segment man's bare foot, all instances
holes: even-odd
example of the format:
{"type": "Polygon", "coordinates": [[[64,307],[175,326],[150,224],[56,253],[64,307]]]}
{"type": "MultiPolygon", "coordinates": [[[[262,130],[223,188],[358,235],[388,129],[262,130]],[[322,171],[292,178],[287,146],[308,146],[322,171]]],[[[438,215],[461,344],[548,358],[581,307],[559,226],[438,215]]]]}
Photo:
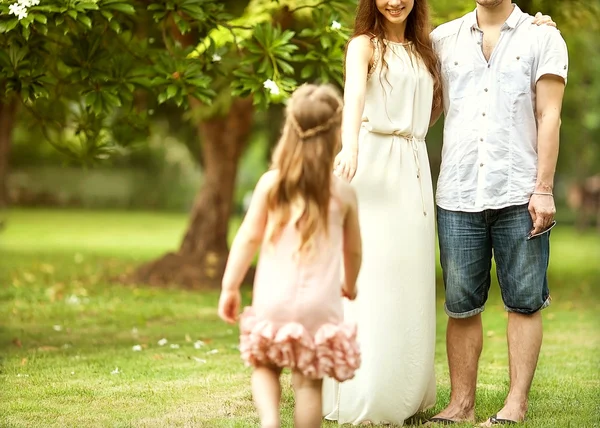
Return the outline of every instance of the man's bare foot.
{"type": "MultiPolygon", "coordinates": [[[[469,422],[475,422],[475,417],[474,408],[466,409],[459,408],[455,406],[449,406],[433,417],[432,416],[431,421],[434,425],[436,418],[454,422],[458,423],[469,422]]],[[[437,423],[445,423],[441,421],[437,423]]]]}
{"type": "Polygon", "coordinates": [[[495,415],[489,418],[483,423],[478,426],[483,427],[492,427],[493,425],[504,424],[519,423],[524,421],[526,412],[527,410],[527,406],[517,405],[512,406],[507,404],[506,406],[495,415]]]}

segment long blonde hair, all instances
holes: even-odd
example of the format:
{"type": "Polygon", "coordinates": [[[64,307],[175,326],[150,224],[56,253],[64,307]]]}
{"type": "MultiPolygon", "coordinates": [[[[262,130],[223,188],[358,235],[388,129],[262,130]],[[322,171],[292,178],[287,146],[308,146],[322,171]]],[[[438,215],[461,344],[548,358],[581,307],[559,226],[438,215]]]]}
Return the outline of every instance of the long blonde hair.
{"type": "Polygon", "coordinates": [[[278,171],[277,180],[267,195],[267,205],[271,221],[271,228],[268,238],[271,242],[277,239],[285,226],[292,220],[300,235],[300,245],[298,250],[300,254],[310,252],[315,234],[321,230],[327,233],[332,174],[334,158],[341,145],[341,117],[343,102],[338,92],[332,86],[306,84],[297,89],[291,97],[286,110],[286,118],[281,137],[273,155],[272,168],[278,171]],[[297,211],[291,219],[293,208],[298,207],[297,211]]]}

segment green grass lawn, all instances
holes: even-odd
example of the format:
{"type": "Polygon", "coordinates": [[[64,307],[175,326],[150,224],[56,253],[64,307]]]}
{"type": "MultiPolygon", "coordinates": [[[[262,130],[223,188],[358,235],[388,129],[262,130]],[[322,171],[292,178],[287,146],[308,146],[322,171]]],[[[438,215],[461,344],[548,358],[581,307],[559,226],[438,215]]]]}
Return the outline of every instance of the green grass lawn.
{"type": "MultiPolygon", "coordinates": [[[[163,252],[175,249],[187,222],[185,215],[109,212],[15,210],[10,213],[6,229],[0,235],[0,427],[258,427],[249,387],[250,371],[242,366],[237,349],[237,330],[219,321],[215,312],[218,293],[112,285],[107,279],[163,252]],[[160,339],[168,339],[164,346],[159,345],[160,339]],[[138,344],[142,351],[133,351],[138,344]]],[[[554,229],[550,278],[553,303],[544,313],[545,337],[532,393],[527,427],[600,427],[600,236],[582,235],[564,226],[554,229]]],[[[495,284],[485,315],[485,348],[481,359],[476,415],[480,421],[499,410],[508,387],[505,331],[506,320],[495,284]]],[[[442,408],[448,401],[449,383],[445,357],[445,319],[441,289],[438,293],[438,344],[437,348],[438,404],[425,417],[442,408]]],[[[288,376],[284,376],[284,426],[291,427],[293,401],[288,376]]]]}

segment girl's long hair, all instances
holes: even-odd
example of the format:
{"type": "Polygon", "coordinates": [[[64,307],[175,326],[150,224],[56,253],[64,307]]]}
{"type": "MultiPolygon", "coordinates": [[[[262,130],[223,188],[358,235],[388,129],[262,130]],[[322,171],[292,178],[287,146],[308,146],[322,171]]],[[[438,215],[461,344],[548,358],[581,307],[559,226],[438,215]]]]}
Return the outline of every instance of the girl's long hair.
{"type": "MultiPolygon", "coordinates": [[[[442,84],[439,61],[434,51],[430,38],[432,27],[429,15],[429,8],[426,0],[414,0],[414,6],[407,18],[405,36],[406,40],[412,42],[415,51],[425,64],[434,81],[434,90],[433,105],[434,109],[440,107],[442,103],[442,84]]],[[[384,57],[387,47],[385,43],[385,19],[377,9],[376,0],[359,0],[355,19],[354,32],[352,38],[362,35],[366,35],[377,40],[381,50],[380,54],[383,67],[388,67],[384,57]]]]}
{"type": "Polygon", "coordinates": [[[297,89],[289,100],[282,135],[273,155],[272,168],[278,170],[277,179],[267,196],[267,208],[272,219],[268,238],[270,242],[276,240],[286,225],[292,220],[300,235],[299,253],[311,252],[315,235],[319,230],[327,233],[332,175],[334,158],[341,144],[341,114],[343,102],[337,91],[329,86],[321,86],[306,84],[297,89]]]}

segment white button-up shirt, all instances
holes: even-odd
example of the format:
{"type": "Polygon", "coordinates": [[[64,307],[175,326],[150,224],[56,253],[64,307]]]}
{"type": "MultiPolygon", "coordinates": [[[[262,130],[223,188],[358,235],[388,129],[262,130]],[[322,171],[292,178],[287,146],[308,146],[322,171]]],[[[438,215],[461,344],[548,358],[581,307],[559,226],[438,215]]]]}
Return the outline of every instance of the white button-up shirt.
{"type": "Polygon", "coordinates": [[[566,45],[557,28],[533,25],[531,16],[524,13],[515,5],[512,13],[503,26],[500,37],[488,62],[482,52],[483,32],[478,27],[475,10],[461,18],[437,27],[432,33],[433,44],[441,63],[443,79],[445,120],[441,170],[437,186],[437,205],[448,210],[474,212],[528,203],[537,179],[537,129],[535,111],[536,83],[543,75],[550,74],[562,77],[567,82],[568,58],[566,45]]]}

